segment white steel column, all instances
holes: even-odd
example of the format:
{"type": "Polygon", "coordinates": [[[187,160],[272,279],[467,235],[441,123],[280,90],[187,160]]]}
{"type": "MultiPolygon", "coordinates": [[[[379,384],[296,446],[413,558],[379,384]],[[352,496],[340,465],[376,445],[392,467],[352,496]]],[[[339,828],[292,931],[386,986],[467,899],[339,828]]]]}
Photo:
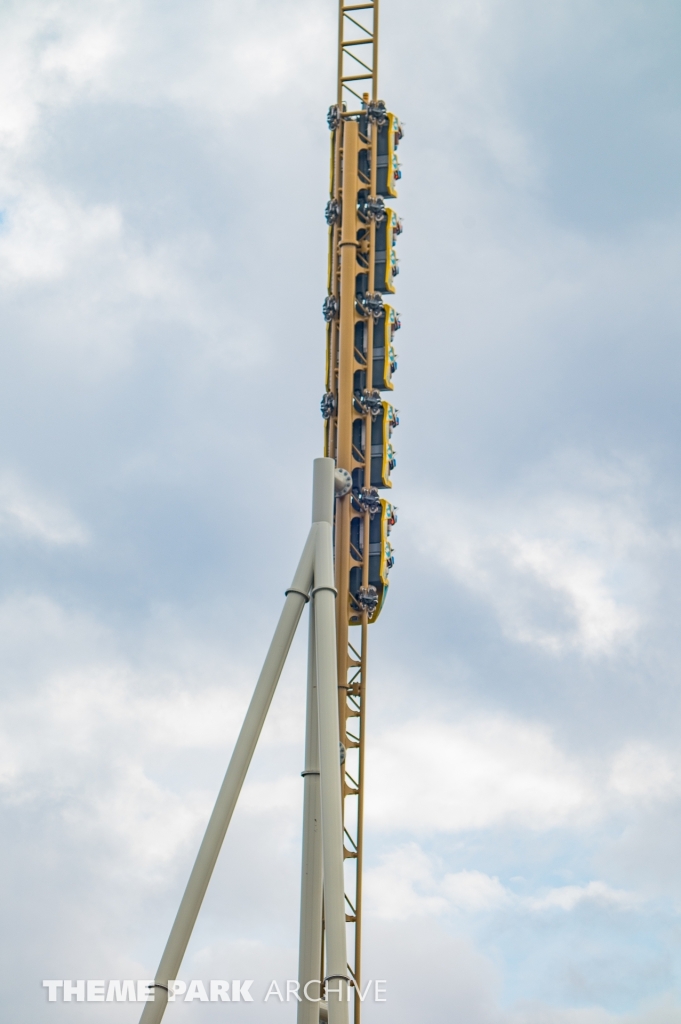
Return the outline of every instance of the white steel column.
{"type": "Polygon", "coordinates": [[[323,865],[323,879],[329,1024],[349,1024],[348,983],[343,858],[343,839],[337,667],[333,544],[334,464],[332,459],[316,459],[315,464],[315,494],[320,493],[315,513],[316,540],[313,595],[314,600],[319,728],[323,865]]]}
{"type": "Polygon", "coordinates": [[[318,716],[314,604],[310,603],[308,672],[304,788],[303,830],[298,982],[301,1001],[298,1005],[297,1024],[319,1024],[319,1000],[323,998],[321,969],[323,885],[318,716]]]}
{"type": "Polygon", "coordinates": [[[291,586],[286,593],[286,600],[214,808],[212,813],[155,978],[155,1000],[146,1004],[140,1019],[140,1024],[160,1024],[167,1005],[169,980],[176,979],[232,815],[298,624],[312,584],[317,528],[313,526],[309,535],[291,586]]]}
{"type": "MultiPolygon", "coordinates": [[[[297,1024],[319,1024],[319,1002],[322,997],[322,917],[323,891],[319,743],[314,602],[311,601],[309,613],[309,636],[304,783],[304,795],[298,980],[301,1001],[298,1005],[297,1024]]],[[[319,520],[328,521],[329,468],[324,464],[319,472],[315,466],[313,493],[313,523],[319,520]]],[[[333,460],[322,460],[331,464],[332,486],[333,482],[333,460]]]]}

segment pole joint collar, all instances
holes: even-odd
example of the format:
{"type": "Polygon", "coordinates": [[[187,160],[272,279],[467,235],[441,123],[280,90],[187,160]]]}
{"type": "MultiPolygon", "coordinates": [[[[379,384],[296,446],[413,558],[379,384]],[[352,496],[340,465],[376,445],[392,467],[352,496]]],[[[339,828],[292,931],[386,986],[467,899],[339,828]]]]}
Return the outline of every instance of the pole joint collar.
{"type": "Polygon", "coordinates": [[[306,604],[310,599],[310,595],[296,588],[292,587],[285,591],[285,596],[288,596],[290,594],[297,594],[302,597],[306,604]]]}

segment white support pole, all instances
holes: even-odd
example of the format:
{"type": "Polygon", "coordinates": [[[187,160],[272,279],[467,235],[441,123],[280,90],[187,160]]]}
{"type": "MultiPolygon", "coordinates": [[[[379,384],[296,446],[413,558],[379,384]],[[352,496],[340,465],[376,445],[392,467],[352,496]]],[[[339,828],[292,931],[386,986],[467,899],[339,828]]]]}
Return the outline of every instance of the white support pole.
{"type": "MultiPolygon", "coordinates": [[[[305,757],[301,892],[298,981],[301,1000],[297,1009],[297,1024],[319,1024],[319,1000],[323,997],[321,972],[323,883],[318,710],[317,691],[315,614],[313,601],[309,611],[310,623],[309,632],[305,757]]],[[[333,521],[334,464],[332,459],[315,461],[312,519],[313,523],[333,521]]]]}
{"type": "Polygon", "coordinates": [[[291,586],[286,592],[286,600],[214,808],[155,977],[155,1000],[146,1004],[140,1019],[140,1024],[160,1024],[167,1005],[169,980],[176,979],[231,818],[291,644],[312,584],[317,529],[314,525],[310,532],[291,586]]]}
{"type": "Polygon", "coordinates": [[[323,998],[321,969],[323,882],[318,717],[314,604],[310,603],[309,616],[309,642],[305,757],[302,862],[298,981],[301,1000],[297,1009],[297,1024],[319,1024],[319,1000],[323,998]]]}
{"type": "Polygon", "coordinates": [[[315,464],[315,492],[319,486],[320,499],[318,510],[313,593],[315,622],[320,755],[324,906],[326,945],[326,971],[329,1024],[349,1024],[348,987],[350,982],[347,961],[343,855],[343,837],[336,644],[335,588],[334,583],[333,542],[334,462],[330,459],[316,459],[315,464]]]}

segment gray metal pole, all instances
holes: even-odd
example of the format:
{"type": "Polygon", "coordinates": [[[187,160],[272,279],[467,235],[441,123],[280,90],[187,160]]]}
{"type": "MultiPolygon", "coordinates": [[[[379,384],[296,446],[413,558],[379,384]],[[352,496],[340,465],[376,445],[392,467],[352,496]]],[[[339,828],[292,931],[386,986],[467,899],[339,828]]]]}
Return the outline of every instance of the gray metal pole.
{"type": "Polygon", "coordinates": [[[311,602],[309,614],[308,672],[304,788],[303,830],[298,982],[301,1000],[297,1009],[297,1024],[319,1024],[319,999],[324,998],[321,991],[322,897],[323,882],[318,717],[314,604],[311,602]]]}
{"type": "Polygon", "coordinates": [[[214,808],[155,977],[155,1000],[146,1004],[140,1019],[140,1024],[160,1024],[166,1008],[169,980],[176,979],[232,815],[292,641],[312,584],[317,527],[313,526],[310,532],[291,586],[286,593],[286,600],[214,808]]]}
{"type": "Polygon", "coordinates": [[[347,961],[346,924],[344,886],[342,803],[339,740],[338,682],[336,648],[336,631],[332,520],[334,495],[334,475],[333,460],[319,458],[315,463],[315,476],[319,478],[320,493],[324,480],[326,489],[324,495],[324,519],[317,522],[313,596],[315,621],[321,781],[322,842],[323,852],[323,879],[329,1024],[349,1024],[348,987],[350,982],[347,961]]]}
{"type": "MultiPolygon", "coordinates": [[[[301,892],[298,981],[301,1000],[297,1009],[297,1024],[319,1024],[319,1019],[322,977],[321,972],[323,884],[318,715],[314,601],[310,606],[305,758],[301,892]]],[[[312,516],[313,522],[333,522],[334,460],[315,460],[312,516]]]]}

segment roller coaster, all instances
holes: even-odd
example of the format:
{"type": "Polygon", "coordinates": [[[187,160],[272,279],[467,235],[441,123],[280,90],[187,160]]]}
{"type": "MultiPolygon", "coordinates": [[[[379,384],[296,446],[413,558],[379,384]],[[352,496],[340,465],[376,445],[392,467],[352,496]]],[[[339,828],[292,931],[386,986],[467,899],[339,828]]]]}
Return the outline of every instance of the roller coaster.
{"type": "Polygon", "coordinates": [[[326,328],[326,384],[321,406],[324,423],[324,458],[315,459],[311,529],[194,865],[153,983],[153,1000],[146,1003],[139,1024],[160,1024],[183,958],[304,606],[310,615],[306,725],[300,931],[298,1024],[361,1024],[362,893],[368,630],[383,610],[394,558],[390,535],[397,518],[394,504],[380,494],[390,490],[396,461],[393,434],[400,420],[391,400],[397,363],[395,335],[400,326],[399,314],[383,297],[393,295],[399,268],[395,245],[403,226],[391,204],[401,175],[398,153],[403,127],[378,94],[379,1],[347,4],[339,0],[337,97],[326,115],[331,139],[330,195],[325,212],[329,238],[328,291],[322,307],[326,328]]]}

